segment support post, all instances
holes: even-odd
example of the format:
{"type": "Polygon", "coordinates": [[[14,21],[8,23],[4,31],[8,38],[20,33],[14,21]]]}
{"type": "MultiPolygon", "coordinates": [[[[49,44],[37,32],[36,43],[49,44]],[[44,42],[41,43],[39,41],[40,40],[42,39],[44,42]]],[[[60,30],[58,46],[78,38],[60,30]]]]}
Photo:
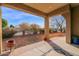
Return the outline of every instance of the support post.
{"type": "Polygon", "coordinates": [[[47,16],[45,16],[45,25],[44,23],[45,27],[45,36],[44,40],[46,41],[49,40],[49,17],[47,16]]]}
{"type": "Polygon", "coordinates": [[[1,4],[0,6],[0,55],[2,52],[2,16],[1,13],[2,15],[1,8],[1,4]]]}
{"type": "Polygon", "coordinates": [[[64,18],[65,16],[66,22],[66,42],[70,44],[71,42],[71,15],[70,11],[63,14],[64,18]]]}

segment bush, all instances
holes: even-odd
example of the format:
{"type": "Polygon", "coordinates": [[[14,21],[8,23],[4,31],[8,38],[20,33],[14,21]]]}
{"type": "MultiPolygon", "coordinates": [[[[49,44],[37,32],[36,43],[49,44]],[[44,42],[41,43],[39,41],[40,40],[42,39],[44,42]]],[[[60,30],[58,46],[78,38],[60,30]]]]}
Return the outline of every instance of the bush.
{"type": "Polygon", "coordinates": [[[40,30],[40,34],[44,34],[44,29],[40,29],[39,32],[40,30]]]}
{"type": "Polygon", "coordinates": [[[2,35],[3,39],[8,38],[14,37],[12,36],[17,32],[13,31],[9,30],[10,29],[6,30],[7,29],[3,30],[3,31],[2,35]]]}

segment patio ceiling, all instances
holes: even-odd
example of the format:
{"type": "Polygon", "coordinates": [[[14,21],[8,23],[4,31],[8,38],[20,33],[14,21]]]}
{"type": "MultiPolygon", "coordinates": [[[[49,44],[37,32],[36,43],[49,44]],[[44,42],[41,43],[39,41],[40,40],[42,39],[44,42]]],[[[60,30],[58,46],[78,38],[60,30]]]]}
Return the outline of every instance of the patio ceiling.
{"type": "Polygon", "coordinates": [[[66,5],[64,2],[64,4],[62,3],[63,4],[57,3],[40,3],[42,4],[38,3],[33,4],[35,3],[25,3],[25,5],[27,5],[36,9],[41,11],[45,13],[48,13],[57,9],[66,5]]]}
{"type": "MultiPolygon", "coordinates": [[[[68,3],[5,3],[1,5],[5,6],[19,10],[30,13],[35,15],[42,16],[49,15],[50,16],[56,14],[60,14],[62,12],[66,12],[67,9],[68,11],[69,5],[68,3]]],[[[75,6],[79,5],[79,4],[71,4],[70,3],[71,7],[75,7],[75,6]]]]}

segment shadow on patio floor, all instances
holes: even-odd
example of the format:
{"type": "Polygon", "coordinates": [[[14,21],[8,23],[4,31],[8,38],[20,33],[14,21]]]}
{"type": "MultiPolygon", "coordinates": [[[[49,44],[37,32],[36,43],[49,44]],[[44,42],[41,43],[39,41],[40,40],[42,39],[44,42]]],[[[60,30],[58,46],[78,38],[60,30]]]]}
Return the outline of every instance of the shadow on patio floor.
{"type": "Polygon", "coordinates": [[[62,54],[66,56],[73,56],[71,54],[64,50],[60,47],[54,43],[50,40],[49,40],[47,41],[46,41],[55,51],[62,54]]]}

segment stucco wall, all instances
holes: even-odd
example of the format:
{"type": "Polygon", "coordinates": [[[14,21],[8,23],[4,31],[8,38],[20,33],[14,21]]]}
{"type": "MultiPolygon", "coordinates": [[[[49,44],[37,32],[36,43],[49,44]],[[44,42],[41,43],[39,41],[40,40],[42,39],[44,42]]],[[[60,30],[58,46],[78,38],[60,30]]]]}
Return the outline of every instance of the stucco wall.
{"type": "Polygon", "coordinates": [[[2,25],[1,14],[1,8],[0,11],[0,54],[2,51],[1,47],[2,49],[2,25]]]}
{"type": "Polygon", "coordinates": [[[69,11],[61,15],[63,16],[64,16],[64,17],[66,20],[66,41],[67,43],[71,43],[71,16],[70,9],[69,11]]]}
{"type": "Polygon", "coordinates": [[[72,17],[72,35],[78,35],[79,37],[79,6],[72,8],[72,15],[71,13],[72,17]]]}

